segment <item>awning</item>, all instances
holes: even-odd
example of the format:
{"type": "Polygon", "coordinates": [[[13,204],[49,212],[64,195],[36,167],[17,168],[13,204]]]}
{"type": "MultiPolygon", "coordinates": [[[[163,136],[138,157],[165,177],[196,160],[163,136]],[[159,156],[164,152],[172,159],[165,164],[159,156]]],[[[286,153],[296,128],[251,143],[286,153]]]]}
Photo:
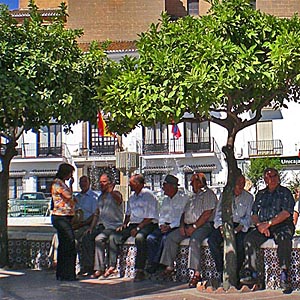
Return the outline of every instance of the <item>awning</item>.
{"type": "Polygon", "coordinates": [[[181,165],[180,168],[184,173],[199,172],[208,171],[212,171],[218,168],[216,166],[215,164],[198,164],[196,165],[181,165]]]}
{"type": "Polygon", "coordinates": [[[30,175],[33,176],[54,176],[57,172],[57,170],[32,170],[31,172],[30,170],[30,175]]]}
{"type": "Polygon", "coordinates": [[[159,174],[164,173],[162,174],[168,173],[174,170],[174,168],[172,167],[165,167],[161,166],[163,167],[155,166],[157,167],[146,167],[142,169],[143,173],[150,174],[159,174]]]}
{"type": "Polygon", "coordinates": [[[24,170],[13,170],[15,171],[10,171],[9,173],[9,177],[22,177],[26,175],[26,171],[24,170]]]}

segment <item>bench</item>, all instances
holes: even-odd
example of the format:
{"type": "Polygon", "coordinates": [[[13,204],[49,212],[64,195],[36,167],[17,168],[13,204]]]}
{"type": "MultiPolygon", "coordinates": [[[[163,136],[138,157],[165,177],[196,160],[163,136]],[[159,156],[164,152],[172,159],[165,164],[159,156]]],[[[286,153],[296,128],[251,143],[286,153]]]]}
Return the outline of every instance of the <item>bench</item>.
{"type": "MultiPolygon", "coordinates": [[[[260,247],[259,256],[262,262],[257,264],[261,267],[261,272],[264,272],[265,282],[265,287],[269,289],[276,289],[280,288],[279,284],[280,280],[280,271],[277,253],[277,246],[271,238],[260,247]]],[[[135,262],[136,248],[134,244],[134,240],[131,236],[124,244],[119,258],[119,262],[118,266],[121,276],[133,278],[135,274],[135,262]]],[[[185,239],[180,244],[175,263],[176,269],[175,281],[187,282],[192,274],[192,271],[188,269],[189,245],[189,239],[185,239]]],[[[212,257],[208,245],[206,238],[201,245],[201,268],[200,272],[203,279],[212,279],[217,278],[217,273],[214,261],[212,257]]],[[[300,290],[300,237],[296,236],[293,240],[293,244],[291,266],[290,272],[292,287],[295,290],[300,290]]]]}
{"type": "MultiPolygon", "coordinates": [[[[53,232],[27,232],[21,231],[14,231],[9,233],[9,260],[11,265],[18,268],[24,267],[36,269],[47,269],[52,266],[52,260],[49,256],[53,232]]],[[[260,265],[265,275],[265,287],[269,289],[278,289],[280,272],[277,255],[277,246],[271,238],[261,246],[259,253],[262,263],[260,265]]],[[[130,237],[121,248],[120,254],[118,260],[118,267],[121,277],[133,278],[135,275],[135,265],[136,247],[134,243],[134,239],[130,237]]],[[[176,272],[175,281],[188,282],[192,271],[187,268],[188,264],[189,250],[189,239],[185,239],[180,244],[176,260],[176,272]]],[[[300,290],[300,236],[295,236],[293,240],[291,267],[290,273],[292,286],[294,290],[300,290]]],[[[212,257],[206,240],[204,240],[201,249],[201,274],[204,279],[216,278],[217,274],[214,261],[212,257]]]]}
{"type": "MultiPolygon", "coordinates": [[[[121,277],[126,277],[133,278],[135,275],[135,264],[136,248],[134,242],[134,238],[130,237],[122,246],[120,256],[119,255],[118,267],[121,277]]],[[[183,240],[180,244],[177,255],[175,263],[176,267],[176,271],[175,280],[185,282],[189,281],[192,271],[188,269],[189,245],[189,238],[183,240]]],[[[207,243],[207,239],[202,243],[201,252],[201,267],[202,277],[207,279],[210,278],[217,278],[217,273],[216,268],[207,243]]]]}

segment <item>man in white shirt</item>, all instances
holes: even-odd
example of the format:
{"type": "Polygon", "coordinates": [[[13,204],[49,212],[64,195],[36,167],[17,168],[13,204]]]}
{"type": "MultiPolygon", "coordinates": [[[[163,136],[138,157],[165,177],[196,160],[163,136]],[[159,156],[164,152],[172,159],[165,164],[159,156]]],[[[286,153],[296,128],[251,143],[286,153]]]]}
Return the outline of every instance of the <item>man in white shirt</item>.
{"type": "Polygon", "coordinates": [[[203,173],[193,174],[191,178],[191,183],[194,194],[190,202],[188,201],[181,218],[180,227],[169,234],[166,240],[165,246],[162,253],[160,263],[166,266],[164,271],[161,274],[161,279],[166,280],[172,276],[174,272],[174,263],[180,242],[186,238],[190,237],[189,244],[189,249],[190,251],[188,267],[194,271],[194,274],[190,280],[188,286],[191,288],[195,288],[201,279],[200,272],[200,263],[201,253],[200,249],[202,241],[209,236],[213,229],[213,224],[214,214],[217,204],[217,198],[213,191],[207,187],[206,179],[203,173]]]}
{"type": "Polygon", "coordinates": [[[152,192],[148,189],[144,187],[145,181],[144,177],[140,174],[135,174],[130,179],[129,185],[134,192],[129,198],[125,218],[123,225],[117,228],[117,233],[110,236],[109,245],[109,251],[112,261],[116,262],[118,250],[118,246],[125,242],[129,236],[135,237],[135,244],[137,248],[136,261],[135,260],[136,273],[134,281],[141,281],[145,279],[145,275],[144,270],[147,257],[147,244],[146,240],[147,236],[157,228],[158,216],[158,201],[152,192]]]}
{"type": "MultiPolygon", "coordinates": [[[[254,200],[253,195],[248,192],[244,189],[245,185],[245,177],[241,174],[236,180],[234,191],[234,198],[232,204],[232,209],[234,228],[235,238],[236,242],[237,262],[237,276],[239,279],[239,271],[242,267],[244,259],[244,238],[247,233],[249,228],[252,223],[251,218],[252,205],[254,200]]],[[[218,203],[218,204],[214,220],[214,230],[208,239],[208,243],[210,248],[211,253],[214,259],[219,276],[220,283],[222,282],[223,272],[223,241],[222,204],[222,197],[218,203]]]]}
{"type": "Polygon", "coordinates": [[[159,214],[159,227],[147,236],[148,264],[146,271],[149,273],[155,273],[159,267],[159,263],[162,251],[167,237],[170,232],[179,227],[180,223],[180,219],[183,212],[185,206],[189,198],[187,194],[182,191],[178,191],[178,178],[172,175],[167,175],[164,180],[162,189],[167,197],[165,197],[161,206],[159,214]]]}

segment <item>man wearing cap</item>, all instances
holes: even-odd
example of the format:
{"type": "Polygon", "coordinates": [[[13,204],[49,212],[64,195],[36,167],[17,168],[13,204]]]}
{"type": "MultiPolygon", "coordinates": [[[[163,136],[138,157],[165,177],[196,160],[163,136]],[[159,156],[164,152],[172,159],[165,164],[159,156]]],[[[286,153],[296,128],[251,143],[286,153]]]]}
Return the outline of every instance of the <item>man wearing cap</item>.
{"type": "Polygon", "coordinates": [[[179,227],[180,223],[180,219],[186,204],[189,199],[187,194],[180,190],[178,190],[178,178],[172,175],[167,175],[164,180],[162,188],[166,197],[165,197],[159,210],[159,227],[157,229],[147,236],[148,262],[148,268],[145,270],[149,273],[153,273],[157,271],[159,267],[159,263],[162,251],[167,237],[169,233],[179,227]]]}
{"type": "Polygon", "coordinates": [[[191,200],[187,202],[183,213],[181,217],[180,227],[169,234],[166,240],[165,246],[162,253],[160,263],[166,266],[165,270],[161,274],[161,278],[165,280],[171,277],[174,273],[174,262],[176,258],[178,247],[181,241],[189,237],[189,260],[188,267],[194,271],[194,275],[189,282],[189,287],[194,288],[201,279],[200,272],[200,258],[201,256],[200,249],[202,241],[209,236],[213,229],[213,222],[215,209],[217,205],[217,198],[213,191],[207,187],[206,179],[203,173],[193,174],[191,178],[191,183],[194,194],[191,200]]]}
{"type": "Polygon", "coordinates": [[[256,228],[247,234],[244,241],[245,249],[245,257],[244,272],[245,276],[239,280],[243,284],[250,284],[261,283],[257,271],[256,256],[256,252],[264,242],[270,238],[274,240],[278,247],[277,252],[281,271],[280,278],[280,285],[284,293],[288,293],[292,292],[289,277],[289,270],[291,261],[292,241],[295,229],[293,218],[294,206],[295,202],[291,192],[289,189],[280,185],[280,180],[278,171],[273,168],[267,168],[263,174],[266,187],[257,193],[252,209],[252,221],[256,228]]]}

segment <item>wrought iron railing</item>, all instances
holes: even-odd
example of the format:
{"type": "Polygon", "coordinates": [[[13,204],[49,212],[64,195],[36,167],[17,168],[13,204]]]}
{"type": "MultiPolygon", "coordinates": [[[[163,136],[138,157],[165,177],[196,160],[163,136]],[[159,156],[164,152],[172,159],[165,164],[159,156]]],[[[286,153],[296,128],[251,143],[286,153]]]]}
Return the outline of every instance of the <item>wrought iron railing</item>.
{"type": "Polygon", "coordinates": [[[275,140],[270,140],[250,141],[248,143],[248,150],[249,156],[275,156],[282,155],[283,153],[283,148],[282,141],[277,139],[275,140]]]}
{"type": "Polygon", "coordinates": [[[192,141],[190,140],[178,139],[173,138],[169,140],[162,140],[159,142],[154,143],[150,140],[145,140],[143,146],[143,154],[157,154],[162,153],[160,154],[179,153],[192,153],[211,152],[215,152],[219,154],[220,150],[217,144],[213,138],[209,139],[205,139],[198,141],[192,141]]]}

